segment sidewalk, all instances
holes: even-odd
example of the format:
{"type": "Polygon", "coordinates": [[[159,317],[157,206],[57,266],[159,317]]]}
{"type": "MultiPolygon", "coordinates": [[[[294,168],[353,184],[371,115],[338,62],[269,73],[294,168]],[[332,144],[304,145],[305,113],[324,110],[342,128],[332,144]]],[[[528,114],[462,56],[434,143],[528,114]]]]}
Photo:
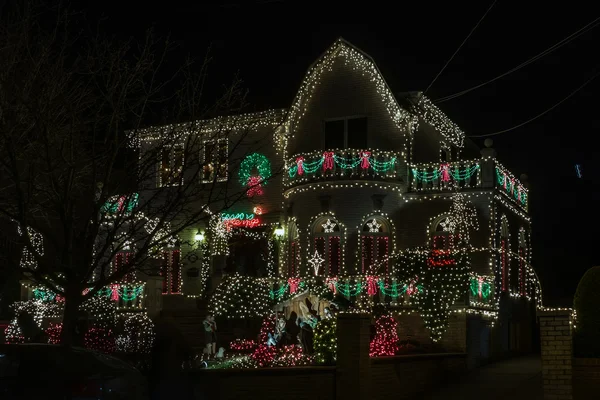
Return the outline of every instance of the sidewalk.
{"type": "Polygon", "coordinates": [[[437,390],[428,398],[433,400],[464,399],[472,399],[483,398],[490,400],[508,399],[513,400],[543,400],[542,390],[541,363],[539,356],[531,356],[512,359],[491,364],[475,370],[461,380],[455,383],[437,390]]]}

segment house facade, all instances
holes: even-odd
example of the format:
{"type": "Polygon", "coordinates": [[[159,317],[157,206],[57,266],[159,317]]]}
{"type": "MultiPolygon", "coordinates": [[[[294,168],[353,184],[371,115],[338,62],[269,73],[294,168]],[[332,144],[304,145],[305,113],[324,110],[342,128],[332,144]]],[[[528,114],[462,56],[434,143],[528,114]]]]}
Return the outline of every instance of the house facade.
{"type": "MultiPolygon", "coordinates": [[[[266,297],[267,309],[293,310],[294,297],[304,294],[311,280],[350,300],[354,310],[369,310],[380,304],[399,319],[399,337],[420,342],[437,342],[447,349],[468,352],[473,363],[506,353],[530,351],[534,345],[535,307],[541,305],[541,287],[531,264],[531,220],[528,213],[529,192],[526,184],[500,164],[490,142],[481,150],[421,92],[393,93],[370,56],[340,38],[309,68],[290,108],[207,121],[199,135],[205,135],[191,160],[170,150],[157,164],[156,181],[146,182],[140,196],[169,183],[168,175],[186,163],[198,163],[201,172],[196,180],[201,191],[221,192],[209,203],[196,203],[207,212],[206,222],[185,229],[179,236],[180,247],[166,251],[162,268],[162,309],[183,307],[195,298],[204,299],[219,317],[254,317],[265,311],[255,304],[228,303],[241,285],[254,285],[258,293],[245,289],[258,303],[266,297]],[[427,300],[448,319],[442,328],[432,323],[437,317],[425,316],[427,300]],[[446,283],[445,268],[454,274],[446,283]]],[[[163,128],[151,128],[140,134],[140,151],[152,148],[154,135],[163,128]]]]}

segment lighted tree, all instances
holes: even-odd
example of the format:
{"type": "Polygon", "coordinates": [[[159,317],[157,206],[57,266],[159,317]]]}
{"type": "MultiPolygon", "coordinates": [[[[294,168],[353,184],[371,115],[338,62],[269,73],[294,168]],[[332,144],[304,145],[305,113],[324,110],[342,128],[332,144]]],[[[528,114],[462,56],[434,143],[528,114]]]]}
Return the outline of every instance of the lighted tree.
{"type": "MultiPolygon", "coordinates": [[[[242,157],[201,165],[198,160],[210,140],[225,139],[232,150],[240,145],[251,154],[263,144],[244,142],[248,131],[257,125],[257,115],[238,115],[245,105],[245,92],[236,78],[229,84],[218,99],[203,97],[209,57],[199,63],[175,59],[168,41],[158,39],[149,32],[141,42],[109,39],[103,26],[89,30],[71,26],[70,21],[85,22],[67,9],[31,6],[27,1],[2,8],[0,43],[0,172],[3,182],[0,192],[0,211],[5,232],[14,232],[15,241],[23,248],[20,269],[34,284],[43,286],[65,300],[62,335],[63,345],[72,345],[79,306],[98,292],[132,273],[157,274],[163,258],[163,249],[188,246],[191,254],[195,246],[192,229],[208,225],[210,219],[243,198],[252,186],[243,186],[231,179],[222,180],[222,172],[239,165],[242,157]],[[156,115],[173,124],[151,129],[143,128],[157,122],[156,115]],[[125,251],[132,254],[114,268],[117,255],[125,251]],[[166,71],[168,61],[178,66],[174,74],[166,71]]],[[[275,113],[268,120],[274,130],[283,116],[275,113]]]]}
{"type": "Polygon", "coordinates": [[[370,344],[370,357],[387,356],[395,355],[398,350],[398,346],[397,323],[393,316],[387,315],[379,317],[376,322],[376,334],[370,344]]]}
{"type": "Polygon", "coordinates": [[[269,287],[262,281],[249,277],[235,274],[226,277],[217,288],[213,296],[209,305],[211,311],[216,315],[231,318],[248,318],[261,317],[268,315],[272,312],[271,308],[272,300],[269,295],[269,287]]]}
{"type": "Polygon", "coordinates": [[[337,319],[332,318],[322,320],[319,322],[314,330],[314,341],[315,361],[319,364],[323,364],[330,365],[335,363],[337,355],[337,337],[336,333],[337,319]]]}
{"type": "Polygon", "coordinates": [[[275,315],[269,315],[264,318],[263,319],[261,327],[259,334],[259,345],[266,344],[269,339],[269,334],[274,335],[275,331],[275,315]]]}

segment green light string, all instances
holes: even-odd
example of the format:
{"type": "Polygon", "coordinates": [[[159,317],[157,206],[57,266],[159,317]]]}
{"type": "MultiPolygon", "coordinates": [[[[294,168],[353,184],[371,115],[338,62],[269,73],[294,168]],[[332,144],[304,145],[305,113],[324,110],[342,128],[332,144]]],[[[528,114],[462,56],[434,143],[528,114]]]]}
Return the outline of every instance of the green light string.
{"type": "Polygon", "coordinates": [[[139,286],[130,287],[124,286],[118,287],[117,292],[122,300],[125,301],[132,301],[136,299],[143,291],[143,285],[139,285],[139,286]]]}
{"type": "Polygon", "coordinates": [[[107,297],[111,297],[112,295],[112,289],[110,288],[105,288],[107,287],[100,289],[96,294],[96,296],[103,297],[101,296],[107,297]]]}
{"type": "Polygon", "coordinates": [[[52,301],[56,298],[56,294],[48,290],[38,289],[34,289],[33,291],[34,297],[36,300],[40,300],[44,302],[47,302],[52,301]]]}
{"type": "Polygon", "coordinates": [[[287,284],[283,286],[276,290],[270,290],[270,298],[280,300],[284,295],[287,291],[289,287],[289,284],[287,284]]]}
{"type": "MultiPolygon", "coordinates": [[[[361,161],[361,157],[351,158],[344,158],[339,156],[335,156],[333,157],[335,162],[340,168],[345,169],[351,169],[355,168],[359,165],[361,161]]],[[[370,157],[367,158],[370,160],[370,157]]]]}
{"type": "MultiPolygon", "coordinates": [[[[470,287],[471,293],[474,297],[478,297],[479,293],[479,279],[477,278],[471,278],[470,283],[470,287]]],[[[482,281],[481,291],[482,297],[483,299],[487,299],[491,293],[491,285],[489,282],[485,281],[483,283],[482,281]]]]}
{"type": "Polygon", "coordinates": [[[430,182],[439,179],[440,173],[441,170],[435,170],[431,172],[421,171],[416,170],[418,169],[412,169],[412,172],[416,180],[426,182],[430,182]]]}
{"type": "Polygon", "coordinates": [[[343,284],[335,283],[336,290],[346,297],[351,297],[356,296],[362,292],[363,286],[362,282],[357,282],[353,285],[352,285],[348,283],[343,284]]]}
{"type": "MultiPolygon", "coordinates": [[[[454,180],[459,181],[468,180],[479,170],[480,166],[476,164],[470,167],[466,167],[461,170],[458,166],[453,169],[448,169],[449,174],[454,180]]],[[[431,172],[421,171],[415,168],[412,169],[412,172],[416,180],[426,182],[430,182],[439,179],[442,171],[441,167],[431,172]]]]}
{"type": "MultiPolygon", "coordinates": [[[[397,157],[393,157],[387,161],[381,161],[377,160],[372,157],[367,157],[370,166],[376,173],[383,173],[393,169],[397,161],[397,157]]],[[[336,166],[342,169],[354,169],[360,165],[362,157],[349,157],[333,156],[336,166]]],[[[320,157],[319,159],[309,162],[304,161],[302,165],[304,172],[308,174],[314,174],[321,168],[324,162],[324,157],[320,157]]],[[[297,164],[288,167],[288,174],[290,178],[294,178],[297,174],[298,168],[297,164]]]]}
{"type": "MultiPolygon", "coordinates": [[[[518,189],[511,186],[512,185],[511,180],[506,177],[506,187],[505,189],[508,194],[512,194],[515,200],[519,201],[519,193],[518,189]]],[[[504,187],[504,182],[505,176],[503,172],[496,166],[496,171],[497,181],[498,185],[504,187]]],[[[523,206],[525,206],[527,202],[527,195],[525,191],[521,191],[521,197],[520,201],[523,206]]]]}
{"type": "Polygon", "coordinates": [[[457,166],[454,170],[455,171],[449,170],[449,172],[453,179],[458,180],[465,180],[470,179],[479,169],[481,167],[477,164],[472,166],[461,171],[457,166]]]}
{"type": "Polygon", "coordinates": [[[386,286],[383,280],[378,281],[379,290],[386,296],[389,296],[395,298],[396,298],[401,295],[398,289],[400,285],[399,283],[395,282],[393,284],[386,286]]]}

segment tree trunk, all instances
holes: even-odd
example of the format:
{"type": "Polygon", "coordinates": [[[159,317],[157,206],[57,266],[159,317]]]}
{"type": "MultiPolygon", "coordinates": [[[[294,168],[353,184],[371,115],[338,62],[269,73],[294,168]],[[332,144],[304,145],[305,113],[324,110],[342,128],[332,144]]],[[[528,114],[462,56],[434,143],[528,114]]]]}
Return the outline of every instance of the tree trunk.
{"type": "Polygon", "coordinates": [[[79,335],[83,335],[85,332],[77,332],[78,319],[79,315],[79,306],[81,303],[81,293],[78,293],[77,290],[67,290],[65,294],[65,305],[63,317],[63,323],[61,335],[61,344],[66,347],[71,347],[76,344],[79,335]]]}

